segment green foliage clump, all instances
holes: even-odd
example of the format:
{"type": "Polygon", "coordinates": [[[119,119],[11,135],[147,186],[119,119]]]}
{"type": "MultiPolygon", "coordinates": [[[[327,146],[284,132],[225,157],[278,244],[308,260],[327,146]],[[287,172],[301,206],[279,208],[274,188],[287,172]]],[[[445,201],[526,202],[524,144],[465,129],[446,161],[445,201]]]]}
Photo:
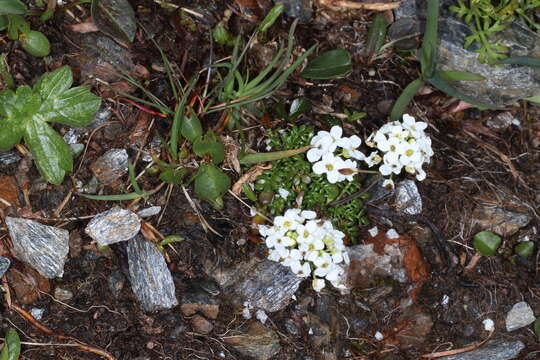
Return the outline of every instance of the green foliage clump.
{"type": "MultiPolygon", "coordinates": [[[[358,226],[367,224],[362,199],[358,198],[342,205],[331,207],[327,206],[330,202],[351,194],[359,190],[362,185],[358,182],[344,182],[332,184],[327,181],[324,175],[318,175],[312,172],[312,165],[306,158],[305,154],[299,154],[294,156],[278,160],[272,162],[272,169],[268,170],[258,178],[255,184],[255,190],[258,195],[260,211],[275,216],[282,215],[287,209],[295,207],[297,198],[302,197],[301,209],[317,210],[322,216],[330,218],[336,227],[342,231],[355,243],[358,236],[358,226]],[[286,199],[279,195],[279,189],[287,190],[289,194],[286,199]]],[[[269,131],[269,146],[278,151],[293,149],[308,145],[315,133],[312,126],[301,125],[294,127],[287,131],[269,131]]]]}
{"type": "Polygon", "coordinates": [[[467,48],[474,43],[479,44],[479,49],[474,51],[479,53],[479,61],[485,63],[493,64],[505,58],[508,50],[500,41],[495,39],[495,36],[506,28],[508,24],[517,19],[521,20],[535,31],[540,32],[540,25],[535,21],[534,16],[535,11],[540,7],[540,0],[464,0],[457,0],[457,5],[449,8],[456,13],[458,17],[462,18],[472,31],[472,35],[466,37],[464,47],[467,48]]]}

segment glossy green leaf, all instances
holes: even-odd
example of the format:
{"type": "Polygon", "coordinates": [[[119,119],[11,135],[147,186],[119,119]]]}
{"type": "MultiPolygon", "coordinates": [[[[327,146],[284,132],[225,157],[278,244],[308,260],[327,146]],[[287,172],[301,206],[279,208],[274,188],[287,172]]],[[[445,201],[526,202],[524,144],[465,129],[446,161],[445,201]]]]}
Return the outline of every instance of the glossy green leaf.
{"type": "Polygon", "coordinates": [[[284,4],[280,2],[280,3],[275,4],[274,6],[265,17],[258,27],[259,32],[266,32],[275,22],[279,17],[284,10],[284,4]]]}
{"type": "Polygon", "coordinates": [[[307,113],[312,110],[311,109],[311,104],[310,100],[304,97],[300,97],[293,100],[291,104],[290,109],[288,116],[288,120],[293,121],[297,119],[300,115],[307,113]]]}
{"type": "Polygon", "coordinates": [[[179,169],[169,169],[162,172],[161,172],[159,176],[160,180],[161,180],[170,184],[177,185],[182,184],[183,180],[183,179],[187,174],[187,169],[183,168],[179,169]]]}
{"type": "Polygon", "coordinates": [[[24,128],[21,120],[15,117],[8,118],[0,118],[0,150],[8,150],[20,142],[23,136],[24,132],[24,128]]]}
{"type": "Polygon", "coordinates": [[[240,164],[245,165],[256,164],[256,163],[273,161],[291,157],[309,150],[312,146],[306,146],[296,149],[287,150],[272,152],[263,153],[247,154],[242,156],[239,160],[240,164]]]}
{"type": "Polygon", "coordinates": [[[405,110],[416,94],[425,83],[421,78],[415,80],[408,84],[394,104],[389,118],[393,121],[399,120],[403,114],[405,110]]]}
{"type": "Polygon", "coordinates": [[[196,140],[193,144],[193,150],[196,155],[201,157],[208,154],[211,157],[214,164],[219,164],[224,160],[225,152],[224,145],[217,137],[213,132],[208,132],[205,136],[196,140]]]}
{"type": "Polygon", "coordinates": [[[99,109],[101,105],[101,98],[91,93],[90,90],[84,87],[74,87],[56,95],[48,97],[43,103],[40,110],[46,120],[50,122],[56,122],[75,127],[81,127],[89,124],[94,120],[94,115],[99,109]]]}
{"type": "Polygon", "coordinates": [[[0,31],[7,29],[8,25],[8,20],[7,16],[3,15],[0,15],[0,31]]]}
{"type": "Polygon", "coordinates": [[[30,32],[30,26],[28,22],[21,16],[17,15],[10,15],[8,18],[8,31],[7,29],[8,37],[12,40],[16,40],[19,38],[19,34],[23,33],[22,34],[30,32]]]}
{"type": "Polygon", "coordinates": [[[228,190],[231,185],[231,180],[225,173],[216,167],[210,164],[202,164],[199,169],[195,178],[194,185],[194,189],[197,195],[202,199],[207,201],[217,209],[222,209],[224,205],[222,197],[228,190]]]}
{"type": "Polygon", "coordinates": [[[182,119],[180,129],[181,135],[193,143],[197,139],[202,136],[203,132],[202,126],[197,116],[194,111],[190,108],[186,108],[185,114],[182,119]]]}
{"type": "Polygon", "coordinates": [[[41,76],[37,83],[33,87],[35,91],[39,93],[44,101],[55,98],[60,95],[67,90],[72,86],[73,82],[72,72],[69,66],[63,66],[51,72],[49,72],[41,76]]]}
{"type": "Polygon", "coordinates": [[[19,35],[19,39],[24,50],[28,53],[33,56],[40,57],[48,56],[50,52],[50,45],[49,41],[45,35],[41,32],[33,30],[19,35]]]}
{"type": "Polygon", "coordinates": [[[388,23],[383,13],[378,13],[374,18],[368,32],[368,36],[366,46],[366,53],[368,58],[372,58],[376,54],[378,53],[384,43],[386,37],[387,31],[388,23]]]}
{"type": "Polygon", "coordinates": [[[71,172],[73,165],[73,161],[70,148],[64,141],[62,137],[47,124],[44,119],[40,119],[40,115],[35,115],[32,121],[27,122],[25,129],[24,139],[32,154],[36,165],[44,179],[53,184],[59,185],[63,180],[66,173],[71,172]]]}
{"type": "Polygon", "coordinates": [[[476,106],[482,109],[489,108],[489,106],[480,102],[477,100],[467,95],[463,94],[456,89],[450,84],[436,74],[431,78],[427,79],[427,81],[441,91],[445,93],[450,96],[452,96],[476,106]]]}
{"type": "Polygon", "coordinates": [[[458,71],[451,70],[447,71],[439,71],[435,73],[444,80],[448,82],[463,81],[480,81],[486,78],[481,75],[465,71],[458,71]]]}
{"type": "Polygon", "coordinates": [[[427,0],[427,9],[425,30],[422,42],[421,55],[420,61],[421,65],[421,72],[423,76],[428,78],[432,77],[435,71],[436,67],[438,52],[438,33],[439,11],[439,0],[427,0]]]}
{"type": "Polygon", "coordinates": [[[540,340],[540,318],[537,318],[534,323],[534,332],[538,340],[540,340]]]}
{"type": "Polygon", "coordinates": [[[486,256],[490,256],[496,254],[497,249],[501,246],[502,240],[499,236],[490,231],[481,231],[474,236],[473,241],[474,248],[482,255],[486,256]]]}
{"type": "Polygon", "coordinates": [[[19,0],[0,0],[0,15],[9,15],[13,14],[22,15],[26,14],[27,10],[25,5],[19,0]]]}
{"type": "Polygon", "coordinates": [[[526,57],[511,57],[506,59],[499,61],[499,64],[505,64],[518,65],[536,67],[540,67],[540,58],[526,57]]]}
{"type": "Polygon", "coordinates": [[[346,76],[352,72],[351,54],[346,50],[342,49],[336,49],[325,52],[309,62],[304,70],[299,75],[305,78],[316,79],[332,79],[346,76]]]}
{"type": "Polygon", "coordinates": [[[136,23],[135,12],[127,0],[92,0],[91,7],[91,13],[94,23],[98,28],[99,30],[108,35],[121,42],[133,42],[135,36],[137,24],[136,23]]]}
{"type": "Polygon", "coordinates": [[[534,251],[535,246],[534,242],[530,241],[523,241],[518,244],[514,249],[516,254],[524,258],[528,258],[531,257],[534,251]]]}

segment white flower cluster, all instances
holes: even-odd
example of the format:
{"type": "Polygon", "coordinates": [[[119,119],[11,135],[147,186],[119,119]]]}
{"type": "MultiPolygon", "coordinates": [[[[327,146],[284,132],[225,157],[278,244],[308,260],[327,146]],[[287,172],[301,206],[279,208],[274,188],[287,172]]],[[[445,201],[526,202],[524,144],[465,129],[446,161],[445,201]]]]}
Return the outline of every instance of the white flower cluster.
{"type": "Polygon", "coordinates": [[[311,143],[313,147],[307,153],[307,157],[310,162],[314,163],[312,168],[314,173],[319,174],[326,174],[327,180],[332,184],[346,180],[352,181],[357,169],[357,162],[351,159],[360,160],[365,160],[365,155],[358,150],[362,141],[358,136],[354,135],[350,137],[342,137],[343,129],[339,126],[333,126],[330,131],[320,131],[312,138],[311,143]],[[337,149],[342,150],[335,154],[337,149]]]}
{"type": "Polygon", "coordinates": [[[417,180],[421,181],[425,179],[426,174],[422,167],[423,163],[429,163],[430,159],[433,154],[431,144],[431,140],[424,131],[427,127],[426,122],[416,122],[414,117],[404,113],[402,122],[396,121],[385,124],[377,131],[371,134],[366,141],[367,145],[378,150],[372,152],[369,156],[365,158],[366,163],[371,167],[382,162],[379,168],[379,172],[384,176],[395,174],[399,174],[404,167],[406,172],[415,175],[417,180]]]}
{"type": "Polygon", "coordinates": [[[259,225],[259,232],[264,238],[269,251],[268,259],[278,262],[291,268],[294,273],[301,277],[313,277],[312,287],[318,292],[325,287],[325,279],[331,282],[333,286],[339,289],[345,289],[343,282],[344,269],[341,265],[350,263],[343,241],[344,233],[335,229],[330,221],[317,219],[314,211],[295,209],[288,209],[283,216],[274,217],[274,226],[259,225]]]}

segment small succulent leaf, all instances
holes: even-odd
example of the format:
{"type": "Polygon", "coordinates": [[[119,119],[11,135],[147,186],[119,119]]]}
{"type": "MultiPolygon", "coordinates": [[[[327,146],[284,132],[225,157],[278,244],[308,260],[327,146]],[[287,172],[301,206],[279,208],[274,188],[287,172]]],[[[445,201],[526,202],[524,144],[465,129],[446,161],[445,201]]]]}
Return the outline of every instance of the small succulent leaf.
{"type": "Polygon", "coordinates": [[[516,254],[522,257],[523,258],[528,258],[532,256],[535,247],[534,242],[530,241],[523,241],[518,244],[514,249],[516,254]]]}
{"type": "Polygon", "coordinates": [[[120,42],[133,42],[135,36],[137,25],[136,23],[135,12],[130,4],[127,0],[92,0],[91,7],[91,12],[92,18],[99,30],[120,42]]]}
{"type": "Polygon", "coordinates": [[[27,10],[25,5],[19,0],[0,0],[0,15],[11,15],[15,14],[18,15],[25,15],[27,10]]]}
{"type": "Polygon", "coordinates": [[[48,56],[50,52],[50,43],[47,37],[41,32],[32,30],[26,33],[20,34],[19,39],[24,50],[28,53],[33,56],[40,57],[48,56]]]}
{"type": "Polygon", "coordinates": [[[98,110],[101,104],[101,99],[97,96],[91,93],[90,90],[84,87],[74,87],[47,99],[42,105],[39,111],[48,122],[55,122],[75,127],[81,127],[90,124],[94,118],[94,115],[98,110]]]}
{"type": "Polygon", "coordinates": [[[24,140],[30,149],[37,167],[41,175],[49,182],[56,185],[61,184],[67,171],[71,172],[73,165],[72,155],[69,147],[55,130],[47,124],[44,118],[38,114],[35,114],[32,121],[28,121],[25,128],[24,140]]]}
{"type": "Polygon", "coordinates": [[[203,130],[200,121],[195,113],[191,108],[187,108],[181,121],[180,131],[182,136],[183,136],[190,141],[193,142],[197,139],[203,135],[203,130]]]}
{"type": "Polygon", "coordinates": [[[352,69],[351,55],[347,50],[341,49],[336,49],[325,52],[309,62],[304,70],[299,75],[305,78],[316,79],[331,79],[343,77],[351,73],[352,69]]]}
{"type": "Polygon", "coordinates": [[[495,255],[497,250],[500,246],[503,240],[497,235],[490,231],[481,231],[474,236],[473,241],[474,248],[482,255],[487,256],[495,255]]]}
{"type": "Polygon", "coordinates": [[[214,164],[219,164],[224,160],[225,152],[224,146],[222,142],[218,140],[214,133],[208,132],[205,136],[196,140],[193,144],[193,150],[196,155],[201,157],[207,154],[212,158],[214,164]]]}
{"type": "Polygon", "coordinates": [[[72,72],[70,66],[63,66],[51,72],[45,73],[38,81],[34,86],[34,90],[40,94],[44,102],[52,98],[54,98],[60,95],[71,87],[73,82],[72,72]]]}
{"type": "Polygon", "coordinates": [[[211,204],[218,210],[223,208],[223,201],[222,197],[231,186],[231,180],[225,173],[213,165],[209,164],[202,164],[196,175],[194,183],[194,189],[197,195],[204,200],[208,201],[211,204]]]}

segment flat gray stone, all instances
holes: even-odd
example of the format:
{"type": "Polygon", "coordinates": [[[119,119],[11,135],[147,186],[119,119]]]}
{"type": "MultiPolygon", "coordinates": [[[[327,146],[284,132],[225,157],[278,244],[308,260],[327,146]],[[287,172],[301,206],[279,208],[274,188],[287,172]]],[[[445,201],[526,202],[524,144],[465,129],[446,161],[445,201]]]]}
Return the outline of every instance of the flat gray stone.
{"type": "MultiPolygon", "coordinates": [[[[474,208],[472,215],[473,221],[483,230],[489,230],[494,232],[501,236],[505,237],[513,235],[522,228],[528,225],[532,218],[530,214],[526,213],[522,213],[515,211],[508,210],[505,206],[499,206],[495,204],[481,203],[474,208]]],[[[509,199],[507,203],[519,204],[509,199]]]]}
{"type": "Polygon", "coordinates": [[[140,235],[129,241],[127,249],[130,280],[133,292],[141,304],[144,311],[149,312],[173,308],[178,303],[175,293],[175,286],[170,272],[163,256],[153,244],[140,235]]]}
{"type": "Polygon", "coordinates": [[[126,149],[110,149],[89,166],[96,177],[102,184],[109,185],[113,185],[118,182],[121,177],[127,173],[128,169],[128,155],[126,149]]]}
{"type": "Polygon", "coordinates": [[[64,270],[64,266],[69,250],[69,233],[67,230],[45,225],[35,221],[21,218],[6,217],[6,222],[13,244],[13,251],[16,258],[26,263],[36,270],[45,277],[51,279],[57,277],[62,277],[64,270]]]}
{"type": "Polygon", "coordinates": [[[123,209],[119,207],[114,207],[106,211],[96,215],[88,224],[84,231],[92,238],[97,241],[98,245],[104,246],[131,239],[138,234],[141,226],[139,217],[134,213],[129,210],[123,209]]]}
{"type": "Polygon", "coordinates": [[[536,319],[533,311],[529,305],[523,301],[515,304],[512,308],[508,313],[506,319],[506,328],[508,332],[513,331],[527,326],[533,323],[536,319]]]}
{"type": "Polygon", "coordinates": [[[1,256],[0,257],[0,277],[3,276],[8,269],[11,263],[11,262],[8,258],[1,256]]]}
{"type": "Polygon", "coordinates": [[[396,191],[395,205],[396,209],[401,212],[410,215],[416,215],[421,214],[423,205],[421,196],[416,185],[415,181],[407,179],[399,183],[396,188],[395,193],[396,191]]]}
{"type": "Polygon", "coordinates": [[[252,322],[248,327],[246,331],[241,334],[237,335],[228,336],[224,338],[225,343],[229,344],[239,352],[244,355],[257,360],[268,360],[280,352],[281,348],[278,335],[272,330],[266,327],[259,322],[252,322]]]}
{"type": "Polygon", "coordinates": [[[478,348],[469,352],[438,358],[441,360],[509,360],[514,359],[518,356],[520,352],[525,346],[521,341],[512,341],[492,340],[485,343],[485,344],[478,348]]]}
{"type": "Polygon", "coordinates": [[[297,276],[288,268],[278,263],[265,259],[261,261],[256,259],[251,259],[250,261],[239,263],[229,268],[212,267],[206,270],[207,275],[214,278],[224,291],[224,293],[234,294],[237,302],[249,301],[254,308],[263,310],[267,312],[275,312],[284,308],[288,305],[303,279],[297,276]]]}

